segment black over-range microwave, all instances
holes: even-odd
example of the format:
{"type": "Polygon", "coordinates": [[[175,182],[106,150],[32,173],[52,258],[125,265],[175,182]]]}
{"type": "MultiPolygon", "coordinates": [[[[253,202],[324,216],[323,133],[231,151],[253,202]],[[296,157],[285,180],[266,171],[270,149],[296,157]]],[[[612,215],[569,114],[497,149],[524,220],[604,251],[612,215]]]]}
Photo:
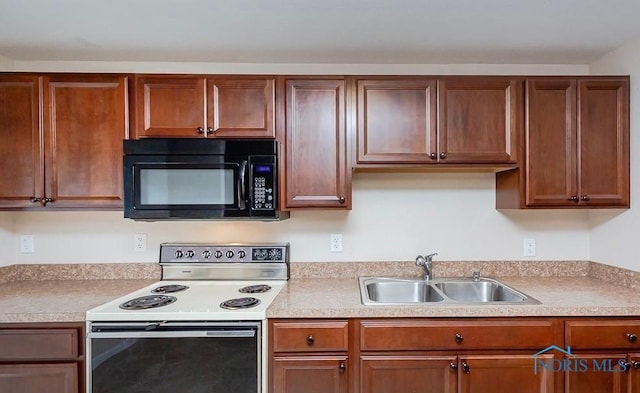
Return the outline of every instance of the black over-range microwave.
{"type": "Polygon", "coordinates": [[[124,217],[140,220],[205,219],[234,219],[279,220],[288,218],[290,213],[278,211],[278,141],[269,140],[150,138],[150,139],[124,140],[124,217]]]}

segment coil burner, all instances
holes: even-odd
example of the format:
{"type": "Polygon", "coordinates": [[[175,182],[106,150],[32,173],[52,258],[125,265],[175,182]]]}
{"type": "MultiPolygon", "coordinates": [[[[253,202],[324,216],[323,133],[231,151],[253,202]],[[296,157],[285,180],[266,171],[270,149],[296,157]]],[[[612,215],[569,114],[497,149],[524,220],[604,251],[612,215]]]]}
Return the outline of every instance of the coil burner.
{"type": "Polygon", "coordinates": [[[119,308],[126,310],[138,310],[161,307],[173,303],[178,299],[176,297],[163,295],[150,295],[148,296],[144,296],[133,299],[121,304],[119,308]]]}
{"type": "Polygon", "coordinates": [[[185,290],[189,288],[189,287],[185,285],[172,284],[170,285],[164,285],[156,288],[151,291],[153,293],[162,294],[180,292],[185,290]]]}
{"type": "Polygon", "coordinates": [[[242,298],[236,298],[227,300],[221,303],[220,307],[225,309],[234,310],[250,308],[256,306],[260,304],[260,300],[256,298],[252,297],[244,297],[242,298]]]}
{"type": "Polygon", "coordinates": [[[263,293],[268,291],[272,289],[272,287],[268,285],[264,284],[261,284],[257,285],[252,285],[244,287],[240,289],[239,290],[240,293],[263,293]]]}

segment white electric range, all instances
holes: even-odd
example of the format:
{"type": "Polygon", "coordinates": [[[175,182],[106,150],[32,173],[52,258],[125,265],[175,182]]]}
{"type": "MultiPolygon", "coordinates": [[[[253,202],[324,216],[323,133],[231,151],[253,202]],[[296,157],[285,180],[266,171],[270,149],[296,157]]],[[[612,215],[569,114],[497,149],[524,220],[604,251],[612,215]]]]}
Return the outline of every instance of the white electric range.
{"type": "Polygon", "coordinates": [[[215,391],[221,393],[261,393],[267,391],[266,353],[266,309],[289,279],[289,244],[262,244],[258,245],[174,244],[161,244],[160,261],[163,280],[87,311],[87,393],[113,392],[132,393],[151,391],[156,393],[173,392],[195,393],[215,391]]]}

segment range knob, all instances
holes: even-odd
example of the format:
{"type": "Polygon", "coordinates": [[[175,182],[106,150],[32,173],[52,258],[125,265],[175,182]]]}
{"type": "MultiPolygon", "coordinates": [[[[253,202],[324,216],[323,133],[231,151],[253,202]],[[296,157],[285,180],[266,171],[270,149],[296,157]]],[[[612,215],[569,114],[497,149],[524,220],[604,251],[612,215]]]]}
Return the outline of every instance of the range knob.
{"type": "Polygon", "coordinates": [[[174,254],[176,259],[177,258],[179,259],[181,258],[185,255],[184,254],[182,250],[176,250],[174,254]]]}
{"type": "Polygon", "coordinates": [[[230,259],[231,258],[233,258],[234,254],[234,252],[230,250],[226,252],[226,257],[230,259]]]}
{"type": "Polygon", "coordinates": [[[238,257],[241,259],[245,258],[246,254],[247,253],[243,250],[239,250],[241,251],[238,251],[238,257]]]}
{"type": "Polygon", "coordinates": [[[203,258],[208,259],[212,256],[212,252],[209,250],[205,250],[204,252],[203,250],[202,256],[203,254],[203,258]]]}
{"type": "Polygon", "coordinates": [[[186,253],[186,257],[189,258],[193,258],[195,256],[195,252],[192,250],[187,250],[186,253]]]}
{"type": "Polygon", "coordinates": [[[217,259],[221,258],[223,254],[222,251],[218,250],[217,249],[214,253],[214,257],[217,259]]]}

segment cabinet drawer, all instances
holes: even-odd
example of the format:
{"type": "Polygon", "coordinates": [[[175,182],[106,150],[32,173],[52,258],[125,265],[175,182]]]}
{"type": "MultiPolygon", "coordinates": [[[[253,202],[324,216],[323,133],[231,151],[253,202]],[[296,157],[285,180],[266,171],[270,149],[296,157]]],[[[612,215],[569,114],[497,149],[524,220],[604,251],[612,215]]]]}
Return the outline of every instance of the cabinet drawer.
{"type": "Polygon", "coordinates": [[[587,348],[635,349],[640,349],[640,320],[603,320],[601,321],[566,321],[565,330],[565,336],[566,345],[572,347],[572,349],[587,348]]]}
{"type": "Polygon", "coordinates": [[[553,344],[556,330],[556,325],[553,320],[489,321],[444,321],[418,320],[390,321],[377,320],[373,321],[362,321],[360,327],[360,348],[364,351],[423,350],[452,349],[541,349],[553,344]]]}
{"type": "Polygon", "coordinates": [[[78,356],[78,329],[8,329],[6,330],[0,330],[0,361],[13,361],[63,359],[76,359],[78,356]]]}
{"type": "Polygon", "coordinates": [[[273,348],[274,352],[305,352],[328,351],[348,351],[348,321],[315,321],[293,322],[285,321],[287,322],[274,322],[272,325],[273,333],[273,348]]]}

